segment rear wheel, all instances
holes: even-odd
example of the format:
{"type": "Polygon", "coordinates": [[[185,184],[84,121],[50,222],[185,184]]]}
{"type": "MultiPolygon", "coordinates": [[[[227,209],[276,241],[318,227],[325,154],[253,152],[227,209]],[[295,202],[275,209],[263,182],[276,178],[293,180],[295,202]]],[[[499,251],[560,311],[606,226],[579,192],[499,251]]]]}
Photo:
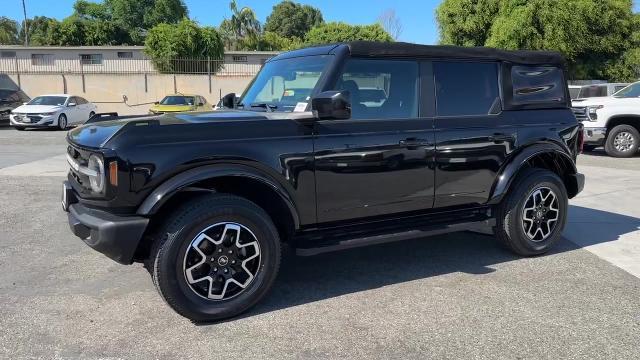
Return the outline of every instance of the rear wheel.
{"type": "Polygon", "coordinates": [[[640,145],[640,135],[635,127],[623,124],[614,127],[607,136],[605,146],[605,150],[609,156],[616,157],[631,157],[635,155],[640,145]]]}
{"type": "Polygon", "coordinates": [[[17,130],[19,131],[23,131],[26,129],[23,127],[13,127],[17,130]]]}
{"type": "Polygon", "coordinates": [[[194,321],[214,321],[238,315],[253,306],[267,293],[276,277],[280,262],[280,242],[278,233],[269,216],[259,207],[246,199],[231,195],[214,194],[186,203],[173,213],[156,237],[146,266],[150,270],[157,289],[166,302],[179,314],[194,321]]]}
{"type": "Polygon", "coordinates": [[[566,222],[568,206],[568,196],[564,185],[560,178],[553,172],[543,169],[532,168],[525,170],[520,174],[511,188],[510,192],[497,209],[497,222],[495,232],[497,237],[514,252],[523,256],[530,256],[542,254],[548,251],[555,243],[559,241],[566,222]]]}

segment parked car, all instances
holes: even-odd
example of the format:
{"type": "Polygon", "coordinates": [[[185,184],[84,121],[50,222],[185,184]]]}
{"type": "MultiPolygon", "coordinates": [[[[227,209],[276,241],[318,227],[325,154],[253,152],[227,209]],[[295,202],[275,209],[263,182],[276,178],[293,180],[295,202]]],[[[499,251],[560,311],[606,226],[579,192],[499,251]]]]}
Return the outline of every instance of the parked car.
{"type": "Polygon", "coordinates": [[[628,83],[604,83],[602,84],[596,84],[577,86],[579,88],[576,92],[576,86],[569,86],[570,92],[572,94],[572,98],[574,102],[578,102],[584,99],[596,97],[604,97],[611,96],[620,90],[629,85],[628,83]]]}
{"type": "Polygon", "coordinates": [[[0,123],[4,123],[8,124],[11,111],[29,101],[29,97],[21,90],[15,89],[0,89],[0,123]]]}
{"type": "Polygon", "coordinates": [[[163,299],[178,313],[195,321],[221,320],[244,312],[263,298],[275,280],[285,243],[301,256],[454,231],[492,229],[498,239],[519,256],[542,255],[559,241],[568,216],[568,201],[582,190],[585,181],[574,165],[581,145],[581,127],[571,111],[562,55],[548,52],[513,52],[484,48],[457,48],[394,43],[351,42],[285,52],[269,60],[235,105],[235,93],[224,97],[224,106],[236,109],[98,122],[71,131],[68,136],[69,177],[64,183],[62,204],[73,232],[94,249],[123,264],[143,261],[163,299]],[[306,89],[309,97],[297,98],[290,89],[306,89]]]}
{"type": "Polygon", "coordinates": [[[636,82],[622,89],[612,96],[589,99],[573,104],[573,108],[576,118],[584,124],[584,151],[590,151],[603,145],[608,155],[614,157],[630,157],[636,154],[640,146],[640,82],[636,82]]]}
{"type": "Polygon", "coordinates": [[[10,115],[10,125],[19,130],[24,130],[25,128],[48,127],[57,127],[64,130],[71,125],[78,125],[83,123],[95,114],[97,107],[82,97],[65,94],[52,94],[39,96],[13,110],[10,115]]]}
{"type": "Polygon", "coordinates": [[[149,110],[149,114],[157,114],[181,112],[192,111],[201,111],[212,110],[212,108],[204,97],[199,95],[185,94],[174,94],[165,96],[161,101],[155,103],[149,110]]]}

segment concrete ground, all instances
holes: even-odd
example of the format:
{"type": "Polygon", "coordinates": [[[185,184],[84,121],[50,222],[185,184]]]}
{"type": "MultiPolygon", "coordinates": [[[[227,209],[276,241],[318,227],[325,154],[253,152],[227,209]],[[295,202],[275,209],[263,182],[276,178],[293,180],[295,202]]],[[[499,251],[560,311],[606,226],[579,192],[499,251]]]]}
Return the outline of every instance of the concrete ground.
{"type": "Polygon", "coordinates": [[[640,158],[614,159],[597,154],[581,155],[577,164],[587,177],[586,190],[571,202],[570,218],[562,243],[547,256],[522,259],[503,249],[491,236],[463,233],[381,245],[306,258],[286,257],[273,291],[255,308],[240,318],[217,324],[195,325],[171,311],[156,293],[148,275],[140,265],[121,266],[87,247],[70,233],[59,203],[61,181],[66,171],[64,132],[51,131],[20,132],[0,127],[0,330],[0,358],[199,358],[220,359],[394,358],[411,359],[441,358],[576,359],[640,359],[640,206],[640,158]]]}

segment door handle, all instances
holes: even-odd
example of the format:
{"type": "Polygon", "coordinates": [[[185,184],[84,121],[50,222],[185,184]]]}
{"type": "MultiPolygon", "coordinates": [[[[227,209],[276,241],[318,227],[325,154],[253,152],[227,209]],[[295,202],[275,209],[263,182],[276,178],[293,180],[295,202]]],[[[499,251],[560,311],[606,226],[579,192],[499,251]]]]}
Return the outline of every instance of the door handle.
{"type": "Polygon", "coordinates": [[[511,135],[502,133],[496,133],[488,137],[489,141],[496,142],[496,143],[513,141],[515,136],[511,135]]]}

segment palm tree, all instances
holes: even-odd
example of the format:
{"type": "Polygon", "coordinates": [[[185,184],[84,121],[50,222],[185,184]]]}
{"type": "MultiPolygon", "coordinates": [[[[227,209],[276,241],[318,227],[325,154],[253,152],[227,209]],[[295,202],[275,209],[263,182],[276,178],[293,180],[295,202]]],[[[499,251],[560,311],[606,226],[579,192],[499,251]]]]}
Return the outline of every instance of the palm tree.
{"type": "Polygon", "coordinates": [[[231,0],[229,7],[232,13],[231,19],[224,19],[220,26],[220,31],[227,47],[230,48],[237,48],[240,42],[249,38],[257,38],[261,30],[260,22],[258,21],[254,12],[251,8],[247,7],[238,8],[236,0],[231,0]]]}

